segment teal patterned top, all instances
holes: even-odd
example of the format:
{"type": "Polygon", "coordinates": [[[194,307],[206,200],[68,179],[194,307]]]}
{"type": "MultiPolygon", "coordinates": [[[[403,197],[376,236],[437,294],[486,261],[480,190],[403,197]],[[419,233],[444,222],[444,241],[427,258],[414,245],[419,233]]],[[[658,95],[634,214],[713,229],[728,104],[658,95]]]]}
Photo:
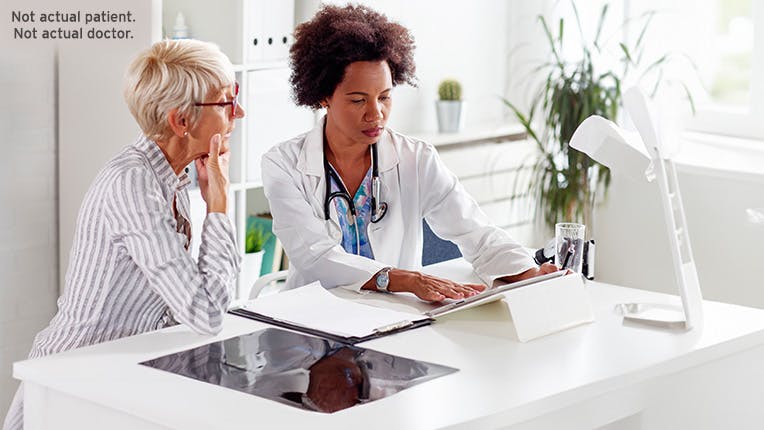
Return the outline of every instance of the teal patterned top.
{"type": "MultiPolygon", "coordinates": [[[[356,224],[349,223],[348,217],[349,213],[349,209],[345,200],[341,198],[336,198],[332,200],[337,211],[342,233],[342,246],[348,253],[361,255],[374,260],[374,257],[368,237],[368,227],[371,217],[371,168],[369,168],[353,199],[356,211],[356,224]],[[358,252],[358,242],[360,239],[360,252],[358,252]],[[356,236],[356,228],[360,229],[356,236]]],[[[341,188],[340,184],[337,184],[333,175],[330,175],[331,181],[331,192],[338,192],[341,188]]]]}

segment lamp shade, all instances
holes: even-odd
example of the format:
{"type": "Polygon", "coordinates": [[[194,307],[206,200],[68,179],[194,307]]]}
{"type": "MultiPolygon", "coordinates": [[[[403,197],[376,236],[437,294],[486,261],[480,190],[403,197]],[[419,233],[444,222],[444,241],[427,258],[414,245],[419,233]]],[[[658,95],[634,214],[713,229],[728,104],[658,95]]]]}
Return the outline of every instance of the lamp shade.
{"type": "MultiPolygon", "coordinates": [[[[586,154],[594,160],[608,167],[615,174],[623,175],[637,181],[645,180],[647,171],[650,167],[651,159],[639,135],[635,132],[629,132],[622,129],[610,121],[600,116],[593,115],[584,120],[575,131],[570,142],[571,147],[586,154]]],[[[652,180],[652,176],[648,176],[648,180],[652,180]]]]}

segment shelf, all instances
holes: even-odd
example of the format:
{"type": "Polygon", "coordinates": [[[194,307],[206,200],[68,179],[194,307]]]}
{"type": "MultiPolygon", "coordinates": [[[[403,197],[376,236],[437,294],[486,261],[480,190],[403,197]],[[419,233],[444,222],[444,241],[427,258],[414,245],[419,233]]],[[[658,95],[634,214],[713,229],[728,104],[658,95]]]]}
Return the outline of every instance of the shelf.
{"type": "Polygon", "coordinates": [[[494,142],[502,142],[526,139],[527,135],[523,126],[519,124],[493,123],[472,126],[462,131],[455,133],[412,133],[408,136],[431,144],[438,148],[445,147],[468,145],[477,143],[494,142]]]}
{"type": "Polygon", "coordinates": [[[244,72],[266,70],[279,69],[283,69],[288,68],[288,60],[282,60],[280,61],[266,62],[262,62],[243,64],[233,64],[234,72],[244,72]]]}

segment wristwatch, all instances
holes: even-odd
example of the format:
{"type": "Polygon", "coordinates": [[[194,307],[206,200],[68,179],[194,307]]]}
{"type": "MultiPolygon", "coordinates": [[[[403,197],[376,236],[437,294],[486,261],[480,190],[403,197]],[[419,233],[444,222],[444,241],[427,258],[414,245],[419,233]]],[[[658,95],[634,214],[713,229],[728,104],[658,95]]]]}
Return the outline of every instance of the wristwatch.
{"type": "Polygon", "coordinates": [[[389,276],[388,272],[393,269],[391,267],[386,267],[381,269],[376,276],[375,282],[377,290],[381,292],[389,292],[388,288],[389,284],[389,276]]]}

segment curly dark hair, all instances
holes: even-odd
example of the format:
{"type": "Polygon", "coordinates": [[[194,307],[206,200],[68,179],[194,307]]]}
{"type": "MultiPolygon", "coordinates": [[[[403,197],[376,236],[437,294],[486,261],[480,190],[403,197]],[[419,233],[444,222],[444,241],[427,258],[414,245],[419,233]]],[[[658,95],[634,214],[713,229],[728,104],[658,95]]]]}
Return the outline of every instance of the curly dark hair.
{"type": "Polygon", "coordinates": [[[362,61],[386,61],[390,68],[394,86],[406,83],[416,87],[415,66],[413,56],[415,45],[413,37],[407,28],[366,6],[360,5],[337,6],[325,4],[312,19],[297,26],[295,32],[295,41],[290,50],[291,73],[290,80],[294,98],[297,104],[317,109],[321,107],[321,101],[331,96],[344,77],[346,67],[353,62],[362,61]]]}

